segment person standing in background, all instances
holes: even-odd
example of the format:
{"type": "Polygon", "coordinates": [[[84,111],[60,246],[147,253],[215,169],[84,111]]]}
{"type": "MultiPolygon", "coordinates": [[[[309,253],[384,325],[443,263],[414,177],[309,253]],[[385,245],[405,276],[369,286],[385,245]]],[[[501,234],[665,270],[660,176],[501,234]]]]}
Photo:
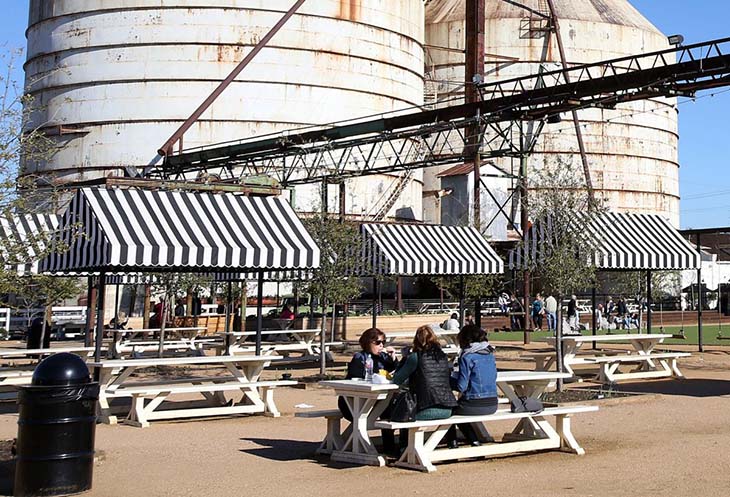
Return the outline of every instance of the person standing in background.
{"type": "Polygon", "coordinates": [[[544,312],[543,306],[543,302],[540,293],[537,293],[536,297],[532,304],[531,314],[534,327],[534,331],[541,331],[544,312]]]}
{"type": "Polygon", "coordinates": [[[557,301],[554,296],[550,295],[545,299],[545,313],[547,320],[547,326],[549,331],[555,331],[557,322],[557,301]]]}

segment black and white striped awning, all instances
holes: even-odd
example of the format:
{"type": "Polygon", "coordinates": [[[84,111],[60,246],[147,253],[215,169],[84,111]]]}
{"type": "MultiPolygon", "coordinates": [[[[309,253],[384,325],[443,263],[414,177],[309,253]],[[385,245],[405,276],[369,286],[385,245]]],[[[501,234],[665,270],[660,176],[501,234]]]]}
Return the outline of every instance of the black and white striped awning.
{"type": "Polygon", "coordinates": [[[162,271],[237,272],[270,269],[305,269],[319,267],[320,251],[288,203],[278,197],[250,197],[228,193],[221,194],[121,189],[86,188],[78,191],[63,218],[63,227],[75,227],[78,236],[73,237],[71,229],[63,234],[70,249],[60,254],[51,254],[42,261],[40,270],[54,272],[157,272],[162,271]]]}
{"type": "MultiPolygon", "coordinates": [[[[590,222],[584,235],[595,245],[594,263],[597,268],[605,270],[611,269],[638,270],[644,269],[663,270],[696,269],[700,263],[700,253],[661,215],[626,213],[603,213],[590,222]]],[[[539,261],[541,253],[547,245],[544,241],[549,237],[550,227],[543,222],[532,226],[528,234],[527,243],[518,249],[512,250],[509,255],[509,268],[521,269],[524,260],[539,261]]]]}
{"type": "Polygon", "coordinates": [[[400,275],[438,274],[449,275],[486,274],[503,273],[504,263],[477,229],[468,227],[406,224],[363,224],[361,228],[362,242],[362,258],[363,266],[356,271],[359,275],[385,274],[400,275]]]}
{"type": "Polygon", "coordinates": [[[20,276],[30,275],[38,273],[39,260],[44,254],[47,249],[49,241],[54,235],[60,223],[60,216],[48,214],[28,214],[11,218],[0,218],[0,257],[4,266],[10,270],[14,269],[20,276]]]}

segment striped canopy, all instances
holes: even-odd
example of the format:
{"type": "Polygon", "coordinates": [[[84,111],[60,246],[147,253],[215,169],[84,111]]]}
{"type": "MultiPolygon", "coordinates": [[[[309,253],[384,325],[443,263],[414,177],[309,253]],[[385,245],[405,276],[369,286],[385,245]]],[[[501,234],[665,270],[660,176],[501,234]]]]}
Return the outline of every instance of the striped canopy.
{"type": "Polygon", "coordinates": [[[288,203],[276,197],[250,197],[228,193],[220,194],[122,189],[86,188],[78,191],[63,218],[63,226],[75,228],[63,231],[69,250],[60,254],[51,254],[42,261],[40,270],[55,272],[127,272],[183,271],[198,272],[235,272],[269,269],[303,269],[319,267],[320,251],[288,203]],[[75,229],[78,236],[71,236],[75,229]]]}
{"type": "Polygon", "coordinates": [[[377,224],[362,224],[361,233],[363,238],[362,253],[363,266],[356,271],[359,275],[385,274],[400,275],[432,275],[436,274],[451,275],[486,274],[503,273],[504,263],[476,228],[433,225],[377,224]]]}
{"type": "Polygon", "coordinates": [[[48,214],[29,214],[10,218],[0,218],[0,259],[6,262],[6,269],[15,268],[19,276],[38,274],[39,259],[46,250],[47,243],[57,230],[60,223],[60,216],[48,214]],[[12,247],[13,255],[9,254],[3,248],[12,247]]]}
{"type": "MultiPolygon", "coordinates": [[[[617,213],[604,213],[592,220],[586,229],[585,236],[590,238],[596,246],[594,262],[597,268],[605,270],[611,269],[638,270],[664,270],[697,269],[700,263],[700,253],[662,216],[651,214],[617,213]]],[[[528,231],[527,244],[509,252],[509,267],[517,269],[522,267],[527,249],[528,260],[539,261],[541,252],[546,245],[544,241],[549,235],[549,226],[539,222],[528,231]]]]}

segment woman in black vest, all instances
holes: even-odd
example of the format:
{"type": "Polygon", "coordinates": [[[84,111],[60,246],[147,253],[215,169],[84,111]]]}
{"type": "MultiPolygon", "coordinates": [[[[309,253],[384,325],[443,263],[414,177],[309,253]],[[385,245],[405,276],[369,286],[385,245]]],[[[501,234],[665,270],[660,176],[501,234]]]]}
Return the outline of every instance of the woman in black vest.
{"type": "Polygon", "coordinates": [[[402,366],[394,373],[393,382],[399,385],[408,382],[409,390],[416,394],[417,409],[416,420],[424,420],[443,419],[451,416],[452,409],[458,405],[450,387],[450,362],[440,346],[436,334],[427,326],[420,326],[416,332],[411,353],[403,359],[402,366]]]}

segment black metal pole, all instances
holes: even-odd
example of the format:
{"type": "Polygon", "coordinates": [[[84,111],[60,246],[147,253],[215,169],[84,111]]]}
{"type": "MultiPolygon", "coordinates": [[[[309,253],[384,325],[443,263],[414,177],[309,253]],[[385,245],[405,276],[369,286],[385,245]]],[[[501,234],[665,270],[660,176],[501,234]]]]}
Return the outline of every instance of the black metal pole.
{"type": "Polygon", "coordinates": [[[465,298],[465,288],[464,275],[460,275],[459,286],[459,321],[460,327],[463,327],[464,323],[465,298]]]}
{"type": "MultiPolygon", "coordinates": [[[[562,301],[562,297],[560,294],[557,298],[558,305],[557,310],[556,342],[555,343],[556,359],[557,371],[561,373],[564,372],[562,341],[563,333],[562,301]]],[[[563,379],[557,379],[557,387],[558,391],[562,391],[563,385],[563,379]]]]}
{"type": "Polygon", "coordinates": [[[646,313],[647,325],[647,333],[651,334],[652,330],[652,311],[651,307],[652,303],[652,291],[651,270],[647,270],[647,283],[646,281],[647,289],[646,301],[647,309],[646,313]]]}
{"type": "Polygon", "coordinates": [[[698,295],[697,315],[698,323],[698,351],[703,352],[702,320],[703,295],[702,286],[702,277],[701,266],[702,262],[701,251],[701,238],[699,232],[697,235],[697,246],[700,257],[697,273],[698,295]]]}
{"type": "Polygon", "coordinates": [[[89,330],[93,329],[93,324],[91,321],[94,315],[92,302],[93,282],[93,277],[88,275],[87,280],[87,310],[86,323],[84,337],[84,346],[89,347],[91,343],[91,336],[89,330]]]}
{"type": "MultiPolygon", "coordinates": [[[[596,288],[595,283],[592,289],[592,335],[597,335],[597,301],[596,288]]],[[[597,344],[595,339],[592,344],[593,351],[597,349],[597,344]]]]}
{"type": "Polygon", "coordinates": [[[233,331],[231,326],[232,304],[232,282],[228,280],[227,285],[227,302],[225,316],[225,335],[226,355],[230,355],[231,332],[233,331]]]}
{"type": "Polygon", "coordinates": [[[377,322],[377,297],[379,290],[379,283],[377,277],[373,277],[373,287],[372,310],[372,328],[376,328],[377,322]]]}
{"type": "Polygon", "coordinates": [[[481,297],[476,297],[475,302],[475,325],[480,327],[481,328],[481,297]]]}
{"type": "MultiPolygon", "coordinates": [[[[98,281],[97,300],[97,314],[96,318],[95,347],[94,358],[95,362],[99,362],[101,359],[101,354],[103,337],[104,317],[105,286],[106,278],[105,272],[101,271],[98,281]]],[[[96,367],[94,373],[95,380],[98,381],[100,376],[100,368],[96,367]]]]}
{"type": "Polygon", "coordinates": [[[260,270],[258,276],[257,303],[257,322],[256,345],[256,355],[260,355],[261,353],[262,332],[263,322],[262,308],[263,292],[264,280],[263,278],[264,274],[263,270],[260,270]]]}

